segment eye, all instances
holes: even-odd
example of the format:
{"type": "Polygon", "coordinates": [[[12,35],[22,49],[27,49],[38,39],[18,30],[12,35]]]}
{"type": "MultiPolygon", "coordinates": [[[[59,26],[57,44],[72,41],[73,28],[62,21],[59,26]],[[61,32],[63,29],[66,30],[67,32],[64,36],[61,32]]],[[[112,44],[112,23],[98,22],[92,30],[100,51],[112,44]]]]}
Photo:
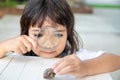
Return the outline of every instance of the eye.
{"type": "Polygon", "coordinates": [[[37,38],[39,38],[43,36],[43,34],[39,33],[37,36],[37,38]]]}
{"type": "Polygon", "coordinates": [[[59,33],[54,35],[57,37],[60,38],[64,35],[59,33]]]}
{"type": "Polygon", "coordinates": [[[34,37],[38,37],[38,35],[37,34],[33,34],[34,37]]]}
{"type": "Polygon", "coordinates": [[[34,34],[34,37],[39,38],[43,36],[44,35],[40,33],[38,34],[34,34]]]}

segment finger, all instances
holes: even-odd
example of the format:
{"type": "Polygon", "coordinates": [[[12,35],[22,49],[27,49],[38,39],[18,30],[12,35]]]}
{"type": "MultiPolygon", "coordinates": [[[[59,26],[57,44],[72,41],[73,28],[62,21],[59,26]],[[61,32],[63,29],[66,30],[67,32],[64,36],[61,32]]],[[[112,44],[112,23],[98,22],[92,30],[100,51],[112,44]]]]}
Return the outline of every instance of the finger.
{"type": "Polygon", "coordinates": [[[26,46],[21,42],[21,47],[20,48],[22,51],[22,53],[26,53],[28,51],[26,46]]]}
{"type": "Polygon", "coordinates": [[[65,67],[58,72],[56,73],[61,75],[65,74],[69,74],[69,73],[74,71],[74,67],[71,65],[69,65],[65,67]]]}
{"type": "Polygon", "coordinates": [[[58,73],[60,71],[65,67],[71,64],[71,63],[67,61],[64,61],[60,63],[54,70],[55,73],[58,73]]]}
{"type": "Polygon", "coordinates": [[[25,37],[25,35],[21,41],[25,46],[26,48],[27,46],[27,51],[31,51],[32,47],[32,45],[30,41],[26,39],[28,38],[25,37]]]}
{"type": "Polygon", "coordinates": [[[62,58],[56,63],[51,67],[54,69],[58,66],[64,61],[65,61],[67,56],[63,58],[62,58]]]}
{"type": "Polygon", "coordinates": [[[51,67],[54,69],[62,62],[63,62],[63,58],[61,59],[51,67]]]}
{"type": "Polygon", "coordinates": [[[35,47],[37,48],[33,47],[32,50],[32,51],[36,51],[34,52],[36,55],[40,55],[40,47],[38,46],[35,47]]]}
{"type": "Polygon", "coordinates": [[[37,44],[36,40],[32,39],[31,37],[27,37],[27,40],[29,40],[33,46],[33,47],[37,47],[37,44]]]}
{"type": "Polygon", "coordinates": [[[18,47],[15,51],[16,53],[21,54],[23,53],[21,49],[19,48],[18,47]]]}
{"type": "Polygon", "coordinates": [[[60,58],[60,60],[51,67],[54,69],[55,69],[64,61],[66,60],[64,58],[60,58]]]}

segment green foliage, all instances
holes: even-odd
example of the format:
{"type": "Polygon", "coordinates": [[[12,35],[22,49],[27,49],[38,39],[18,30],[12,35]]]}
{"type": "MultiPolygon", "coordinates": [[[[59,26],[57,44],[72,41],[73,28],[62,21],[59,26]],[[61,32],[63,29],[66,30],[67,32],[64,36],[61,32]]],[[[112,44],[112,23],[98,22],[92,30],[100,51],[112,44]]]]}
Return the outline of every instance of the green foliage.
{"type": "Polygon", "coordinates": [[[16,5],[16,2],[1,2],[0,5],[0,7],[16,7],[17,3],[16,5]]]}
{"type": "Polygon", "coordinates": [[[27,0],[25,0],[21,3],[20,3],[16,0],[0,0],[0,7],[15,7],[19,4],[26,4],[27,0]]]}
{"type": "Polygon", "coordinates": [[[120,10],[120,5],[115,5],[103,4],[91,4],[93,5],[89,5],[95,8],[119,8],[120,10]]]}

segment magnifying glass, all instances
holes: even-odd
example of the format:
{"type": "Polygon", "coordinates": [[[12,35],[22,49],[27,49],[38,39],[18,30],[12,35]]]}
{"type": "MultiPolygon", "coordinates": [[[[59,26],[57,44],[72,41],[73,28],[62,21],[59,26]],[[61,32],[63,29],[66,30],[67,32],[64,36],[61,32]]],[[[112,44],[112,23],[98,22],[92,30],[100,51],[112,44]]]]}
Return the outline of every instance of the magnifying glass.
{"type": "Polygon", "coordinates": [[[41,28],[37,35],[37,42],[40,47],[41,48],[45,50],[51,50],[55,48],[59,45],[60,39],[60,34],[55,28],[51,27],[45,27],[41,28]]]}

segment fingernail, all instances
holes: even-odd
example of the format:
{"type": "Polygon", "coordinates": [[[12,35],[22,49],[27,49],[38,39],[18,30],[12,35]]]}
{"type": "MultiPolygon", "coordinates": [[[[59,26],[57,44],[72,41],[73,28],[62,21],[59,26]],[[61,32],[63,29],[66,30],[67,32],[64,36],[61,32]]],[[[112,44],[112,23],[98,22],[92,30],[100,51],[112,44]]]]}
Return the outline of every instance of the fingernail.
{"type": "Polygon", "coordinates": [[[57,73],[57,70],[54,70],[54,73],[57,73]]]}
{"type": "Polygon", "coordinates": [[[50,68],[55,69],[55,65],[54,65],[50,68]]]}

